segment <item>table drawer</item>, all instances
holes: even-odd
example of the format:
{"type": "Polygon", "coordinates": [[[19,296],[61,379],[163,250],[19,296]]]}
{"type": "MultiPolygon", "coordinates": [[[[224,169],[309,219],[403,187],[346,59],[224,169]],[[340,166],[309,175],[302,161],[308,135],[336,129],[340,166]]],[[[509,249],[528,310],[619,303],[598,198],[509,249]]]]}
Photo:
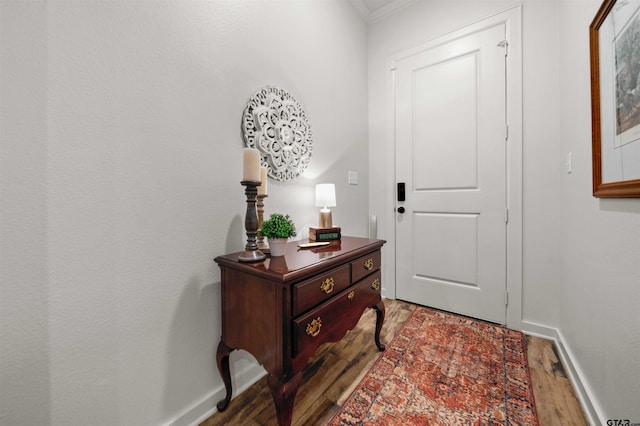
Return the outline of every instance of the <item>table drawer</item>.
{"type": "Polygon", "coordinates": [[[312,311],[293,321],[293,357],[304,351],[313,353],[321,344],[340,340],[348,330],[352,329],[357,323],[365,308],[373,306],[380,301],[381,277],[380,271],[376,271],[370,276],[331,299],[312,311]]]}
{"type": "Polygon", "coordinates": [[[293,289],[293,317],[297,316],[305,312],[309,309],[336,295],[346,288],[350,286],[350,270],[349,265],[343,265],[311,279],[295,285],[293,289]]]}
{"type": "Polygon", "coordinates": [[[351,279],[353,283],[355,283],[366,276],[380,269],[381,265],[381,254],[380,250],[374,252],[361,257],[351,262],[351,279]]]}

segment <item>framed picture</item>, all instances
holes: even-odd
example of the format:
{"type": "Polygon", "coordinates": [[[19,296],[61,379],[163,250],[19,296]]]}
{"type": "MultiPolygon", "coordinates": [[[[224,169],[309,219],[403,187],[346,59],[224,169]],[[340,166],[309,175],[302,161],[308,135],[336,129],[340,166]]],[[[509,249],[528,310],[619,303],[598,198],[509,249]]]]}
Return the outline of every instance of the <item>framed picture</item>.
{"type": "Polygon", "coordinates": [[[590,27],[592,123],[593,196],[598,197],[640,197],[640,0],[604,0],[590,27]]]}

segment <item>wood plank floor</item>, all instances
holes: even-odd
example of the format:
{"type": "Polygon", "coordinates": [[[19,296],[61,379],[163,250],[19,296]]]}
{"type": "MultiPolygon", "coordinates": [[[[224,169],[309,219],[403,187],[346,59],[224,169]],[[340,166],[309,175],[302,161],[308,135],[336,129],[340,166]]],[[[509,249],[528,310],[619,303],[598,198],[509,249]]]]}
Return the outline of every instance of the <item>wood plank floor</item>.
{"type": "MultiPolygon", "coordinates": [[[[322,346],[310,362],[320,365],[315,374],[302,384],[296,396],[293,417],[293,426],[324,425],[357,385],[379,354],[373,341],[375,314],[374,310],[367,310],[356,327],[340,342],[322,346]]],[[[569,425],[588,425],[579,403],[554,349],[553,342],[535,337],[527,337],[529,362],[536,405],[541,426],[569,425]]],[[[199,426],[235,425],[250,426],[277,426],[275,410],[265,377],[239,395],[234,397],[225,411],[214,414],[199,426]]],[[[383,343],[389,343],[416,305],[396,300],[385,300],[386,316],[381,337],[383,343]]]]}

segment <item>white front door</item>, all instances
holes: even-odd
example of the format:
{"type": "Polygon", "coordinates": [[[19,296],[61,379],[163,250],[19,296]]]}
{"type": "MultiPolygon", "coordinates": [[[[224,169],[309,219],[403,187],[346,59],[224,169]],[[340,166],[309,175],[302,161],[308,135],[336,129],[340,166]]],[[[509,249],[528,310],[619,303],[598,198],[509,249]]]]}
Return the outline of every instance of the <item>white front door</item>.
{"type": "Polygon", "coordinates": [[[395,104],[396,180],[404,183],[406,200],[396,202],[396,298],[503,324],[506,320],[506,79],[505,65],[506,45],[505,24],[501,23],[443,43],[431,43],[431,47],[395,62],[395,104]]]}

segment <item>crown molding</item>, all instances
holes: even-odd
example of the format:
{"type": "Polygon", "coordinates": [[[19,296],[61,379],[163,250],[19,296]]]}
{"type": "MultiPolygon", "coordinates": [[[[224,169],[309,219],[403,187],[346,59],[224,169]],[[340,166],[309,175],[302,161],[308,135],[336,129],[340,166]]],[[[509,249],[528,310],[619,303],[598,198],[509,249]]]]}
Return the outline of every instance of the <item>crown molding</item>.
{"type": "Polygon", "coordinates": [[[386,5],[372,12],[369,9],[362,0],[348,0],[364,21],[368,23],[374,23],[382,20],[407,7],[412,4],[416,3],[420,0],[393,0],[386,5]]]}
{"type": "Polygon", "coordinates": [[[357,12],[360,17],[366,22],[368,22],[370,17],[371,13],[367,7],[362,0],[349,0],[350,3],[357,12]]]}

